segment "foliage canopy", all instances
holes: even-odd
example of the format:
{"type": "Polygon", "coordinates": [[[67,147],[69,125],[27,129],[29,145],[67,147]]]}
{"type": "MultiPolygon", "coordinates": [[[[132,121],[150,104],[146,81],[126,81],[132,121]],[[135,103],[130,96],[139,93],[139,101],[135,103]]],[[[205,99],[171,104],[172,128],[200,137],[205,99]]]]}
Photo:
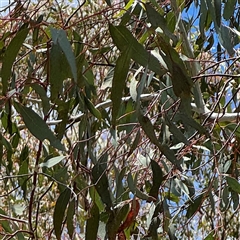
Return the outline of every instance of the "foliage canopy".
{"type": "Polygon", "coordinates": [[[14,1],[2,11],[0,22],[0,129],[0,155],[1,179],[0,234],[3,239],[105,239],[228,239],[237,239],[240,234],[239,223],[239,147],[240,143],[239,108],[239,76],[240,0],[213,1],[203,0],[140,1],[136,0],[122,1],[42,1],[14,1]]]}

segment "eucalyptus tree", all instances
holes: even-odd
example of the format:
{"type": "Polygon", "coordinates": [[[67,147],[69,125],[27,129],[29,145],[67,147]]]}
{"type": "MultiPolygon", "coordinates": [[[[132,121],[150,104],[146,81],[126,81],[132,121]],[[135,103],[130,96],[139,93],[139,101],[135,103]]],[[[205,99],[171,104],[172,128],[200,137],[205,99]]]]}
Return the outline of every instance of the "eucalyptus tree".
{"type": "Polygon", "coordinates": [[[240,135],[239,120],[239,53],[240,21],[239,0],[214,1],[200,0],[140,1],[136,0],[122,1],[59,1],[45,0],[41,1],[14,1],[2,10],[0,21],[0,74],[1,78],[0,95],[1,116],[0,153],[1,181],[0,232],[2,239],[146,239],[237,239],[239,235],[239,141],[240,135]]]}

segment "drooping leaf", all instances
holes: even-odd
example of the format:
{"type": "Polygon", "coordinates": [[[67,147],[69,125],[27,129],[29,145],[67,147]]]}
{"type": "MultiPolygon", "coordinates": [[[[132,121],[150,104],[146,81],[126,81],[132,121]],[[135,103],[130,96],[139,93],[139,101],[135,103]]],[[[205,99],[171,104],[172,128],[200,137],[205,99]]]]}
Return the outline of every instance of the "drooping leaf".
{"type": "Polygon", "coordinates": [[[107,165],[107,155],[106,153],[102,155],[95,166],[93,167],[92,172],[93,182],[95,185],[97,191],[101,198],[103,203],[106,204],[107,208],[110,209],[112,205],[112,202],[110,194],[110,190],[106,173],[107,165]]]}
{"type": "Polygon", "coordinates": [[[231,186],[231,190],[239,194],[240,194],[240,183],[234,178],[227,176],[226,177],[227,182],[229,186],[230,188],[231,186]]]}
{"type": "Polygon", "coordinates": [[[203,200],[203,195],[199,195],[193,202],[190,202],[190,205],[187,210],[186,217],[189,219],[197,212],[201,205],[203,200]]]}
{"type": "Polygon", "coordinates": [[[71,239],[73,238],[74,230],[75,229],[74,222],[75,206],[75,199],[73,198],[70,202],[68,206],[67,213],[67,227],[68,233],[71,239]]]}
{"type": "Polygon", "coordinates": [[[22,117],[25,124],[28,129],[35,137],[41,141],[45,140],[45,139],[49,140],[51,145],[56,148],[63,151],[65,150],[64,146],[61,144],[60,140],[56,138],[56,137],[53,133],[48,127],[45,121],[36,113],[30,108],[24,106],[19,103],[15,102],[14,105],[16,109],[22,117]]]}
{"type": "Polygon", "coordinates": [[[27,160],[23,160],[25,161],[21,162],[21,165],[19,169],[18,175],[24,175],[18,178],[19,185],[20,185],[23,192],[24,199],[25,197],[26,199],[27,187],[27,182],[28,178],[27,173],[28,175],[28,171],[29,165],[28,167],[28,162],[27,160]]]}
{"type": "Polygon", "coordinates": [[[34,83],[30,85],[35,91],[38,94],[42,101],[43,112],[45,116],[47,115],[50,109],[50,107],[49,98],[48,98],[46,90],[39,84],[35,83],[34,83]]]}
{"type": "Polygon", "coordinates": [[[7,48],[4,55],[3,60],[1,72],[2,82],[2,95],[5,95],[7,91],[9,85],[8,84],[8,80],[10,79],[12,66],[22,45],[28,34],[29,30],[30,29],[26,27],[29,26],[26,24],[22,26],[10,43],[7,48]]]}
{"type": "Polygon", "coordinates": [[[159,149],[167,158],[172,163],[179,168],[181,168],[175,156],[173,151],[166,145],[162,145],[158,140],[155,133],[154,128],[151,122],[148,117],[143,115],[139,112],[138,115],[139,122],[145,133],[149,138],[152,143],[156,145],[159,149]]]}
{"type": "Polygon", "coordinates": [[[131,55],[131,47],[127,47],[129,48],[123,50],[121,54],[116,63],[112,84],[111,98],[112,102],[112,125],[114,129],[116,125],[116,119],[120,108],[122,95],[126,82],[126,80],[129,68],[131,55]]]}
{"type": "Polygon", "coordinates": [[[112,37],[114,42],[120,50],[120,51],[124,51],[126,48],[130,47],[131,51],[131,58],[136,62],[145,67],[148,66],[149,69],[161,76],[165,74],[166,70],[162,68],[162,67],[157,59],[150,53],[136,40],[132,34],[126,27],[122,26],[114,26],[110,24],[109,27],[110,33],[112,37]]]}
{"type": "Polygon", "coordinates": [[[48,160],[47,161],[40,164],[38,165],[41,167],[45,167],[50,168],[54,166],[66,158],[65,156],[57,156],[59,157],[54,157],[48,160]]]}
{"type": "Polygon", "coordinates": [[[101,117],[101,112],[96,108],[95,107],[93,103],[84,95],[84,101],[88,109],[93,115],[94,116],[100,120],[101,120],[102,116],[101,117]]]}
{"type": "Polygon", "coordinates": [[[51,28],[51,34],[54,44],[56,44],[58,43],[62,50],[65,55],[66,58],[71,69],[72,75],[76,83],[77,81],[77,70],[75,58],[71,45],[68,39],[65,31],[61,29],[60,30],[58,29],[51,28]]]}
{"type": "Polygon", "coordinates": [[[99,221],[100,217],[99,210],[96,204],[94,204],[91,208],[90,212],[91,216],[90,217],[86,222],[86,232],[85,239],[88,240],[97,239],[98,228],[99,226],[99,221]]]}
{"type": "Polygon", "coordinates": [[[60,195],[57,200],[56,203],[54,210],[53,219],[53,223],[56,236],[57,239],[60,240],[61,238],[62,228],[65,212],[66,209],[70,199],[71,194],[71,190],[68,188],[66,188],[60,195]]]}
{"type": "Polygon", "coordinates": [[[50,51],[49,71],[50,72],[49,77],[49,79],[51,87],[50,89],[51,93],[51,98],[54,102],[56,98],[57,100],[58,98],[60,93],[62,93],[63,89],[63,80],[71,76],[68,72],[68,65],[66,61],[66,59],[63,53],[62,54],[62,50],[58,44],[53,44],[53,45],[50,51]]]}
{"type": "Polygon", "coordinates": [[[225,3],[224,7],[223,16],[225,20],[228,20],[233,16],[237,1],[238,0],[227,0],[225,3]]]}
{"type": "Polygon", "coordinates": [[[238,38],[235,32],[231,30],[232,29],[228,27],[222,24],[221,24],[220,28],[218,32],[219,40],[221,44],[227,51],[230,56],[233,56],[235,53],[234,48],[239,42],[238,38]]]}
{"type": "Polygon", "coordinates": [[[153,174],[153,184],[151,189],[149,193],[149,195],[156,199],[158,198],[159,189],[161,184],[163,180],[163,174],[161,169],[159,165],[156,161],[152,160],[151,161],[151,166],[153,174]]]}
{"type": "Polygon", "coordinates": [[[187,139],[184,135],[179,129],[169,118],[169,117],[166,116],[166,122],[169,127],[170,132],[172,133],[175,138],[181,142],[182,142],[187,145],[189,144],[188,140],[187,139]]]}
{"type": "Polygon", "coordinates": [[[161,55],[167,66],[171,74],[171,77],[173,86],[173,90],[176,95],[177,96],[185,99],[186,98],[190,98],[191,90],[193,83],[189,75],[188,76],[188,71],[182,60],[176,50],[161,36],[159,36],[158,39],[161,46],[161,48],[164,53],[165,54],[161,53],[161,55]]]}
{"type": "Polygon", "coordinates": [[[145,4],[147,15],[150,22],[153,28],[155,28],[160,27],[166,36],[167,36],[171,39],[172,39],[175,44],[177,40],[177,37],[170,31],[168,26],[167,24],[167,20],[158,12],[149,4],[145,4]]]}

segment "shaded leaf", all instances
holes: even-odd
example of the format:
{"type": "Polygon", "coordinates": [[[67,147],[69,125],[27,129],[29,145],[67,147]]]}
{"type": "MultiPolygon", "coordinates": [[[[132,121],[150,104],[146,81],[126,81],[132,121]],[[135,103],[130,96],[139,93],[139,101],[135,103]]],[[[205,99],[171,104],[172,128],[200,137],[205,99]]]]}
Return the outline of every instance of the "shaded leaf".
{"type": "Polygon", "coordinates": [[[193,202],[190,202],[190,205],[187,210],[186,217],[189,219],[197,212],[201,205],[203,200],[203,195],[198,196],[196,199],[195,198],[193,202]]]}
{"type": "Polygon", "coordinates": [[[239,194],[240,194],[240,183],[234,178],[227,176],[226,177],[227,182],[229,186],[230,188],[231,186],[231,190],[239,194]]]}
{"type": "Polygon", "coordinates": [[[139,122],[145,133],[149,138],[151,142],[157,146],[162,153],[166,156],[168,160],[174,164],[176,166],[180,168],[179,162],[176,158],[173,151],[166,145],[164,145],[160,144],[155,134],[153,125],[147,116],[144,116],[139,112],[138,116],[139,122]]]}
{"type": "Polygon", "coordinates": [[[15,102],[14,105],[16,109],[20,114],[22,117],[25,124],[28,129],[35,137],[41,141],[45,140],[46,139],[50,141],[50,144],[60,150],[65,151],[65,147],[61,144],[60,140],[56,138],[56,137],[53,133],[48,127],[45,121],[37,114],[30,108],[24,106],[19,103],[15,102]]]}
{"type": "Polygon", "coordinates": [[[91,215],[89,219],[87,219],[86,226],[86,232],[85,239],[88,240],[97,239],[98,228],[99,226],[99,221],[100,217],[99,210],[96,204],[94,204],[91,208],[90,213],[91,215]]]}
{"type": "Polygon", "coordinates": [[[111,93],[112,107],[112,125],[114,129],[116,125],[116,120],[120,107],[123,90],[126,84],[125,84],[128,73],[130,62],[131,53],[131,49],[129,46],[128,48],[123,50],[121,54],[116,63],[116,65],[112,82],[112,89],[111,93]]]}
{"type": "Polygon", "coordinates": [[[72,48],[68,39],[65,31],[61,29],[60,30],[58,29],[51,28],[51,34],[54,44],[56,44],[58,43],[64,53],[69,65],[71,69],[72,75],[75,81],[76,83],[77,81],[77,70],[75,58],[72,48]]]}
{"type": "Polygon", "coordinates": [[[88,98],[84,95],[84,101],[88,109],[93,115],[94,116],[100,120],[101,120],[102,116],[101,117],[101,113],[88,98]]]}
{"type": "Polygon", "coordinates": [[[11,73],[11,69],[13,64],[16,59],[18,53],[22,45],[28,34],[29,30],[30,29],[26,27],[29,26],[26,24],[21,27],[21,28],[17,33],[16,35],[9,44],[5,52],[3,60],[1,72],[2,82],[2,94],[5,95],[7,91],[9,85],[8,84],[8,80],[10,79],[11,73]]]}
{"type": "Polygon", "coordinates": [[[163,174],[161,169],[157,162],[153,160],[151,160],[151,166],[153,174],[153,184],[151,189],[149,193],[149,195],[155,198],[156,200],[158,197],[159,189],[161,184],[163,180],[163,174]]]}
{"type": "Polygon", "coordinates": [[[233,16],[237,1],[238,0],[227,0],[225,3],[224,7],[223,16],[226,19],[224,20],[228,20],[233,16]]]}
{"type": "Polygon", "coordinates": [[[95,166],[93,167],[92,172],[93,182],[95,185],[97,191],[101,198],[103,203],[105,203],[108,209],[111,209],[112,203],[108,181],[108,180],[105,170],[106,172],[107,166],[107,155],[106,153],[102,155],[95,166]]]}
{"type": "Polygon", "coordinates": [[[71,239],[73,238],[74,231],[75,229],[74,222],[75,206],[75,199],[72,199],[69,204],[67,211],[67,227],[68,233],[71,239]]]}
{"type": "Polygon", "coordinates": [[[62,225],[64,220],[65,211],[69,202],[71,194],[71,190],[68,188],[66,188],[60,195],[57,200],[56,203],[54,210],[53,219],[53,223],[56,236],[57,239],[60,240],[61,238],[62,229],[62,225]]]}

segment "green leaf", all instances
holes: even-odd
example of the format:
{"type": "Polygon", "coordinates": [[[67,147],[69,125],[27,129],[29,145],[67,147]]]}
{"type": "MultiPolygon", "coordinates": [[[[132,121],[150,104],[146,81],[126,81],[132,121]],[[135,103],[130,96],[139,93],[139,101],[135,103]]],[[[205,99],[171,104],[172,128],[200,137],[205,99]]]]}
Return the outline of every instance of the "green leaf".
{"type": "Polygon", "coordinates": [[[41,141],[45,139],[49,140],[51,145],[56,148],[60,150],[65,151],[65,147],[61,144],[60,140],[56,138],[56,137],[53,133],[48,127],[45,121],[37,114],[30,108],[24,106],[19,103],[15,102],[14,105],[16,109],[22,117],[25,124],[28,129],[35,137],[41,141]]]}
{"type": "MultiPolygon", "coordinates": [[[[141,191],[136,187],[136,182],[134,181],[131,173],[129,173],[127,177],[128,186],[131,192],[137,197],[144,200],[148,200],[149,198],[149,196],[141,191]]],[[[136,178],[135,179],[136,181],[136,178]]]]}
{"type": "Polygon", "coordinates": [[[190,202],[190,205],[187,210],[186,217],[189,219],[197,212],[200,207],[202,203],[203,197],[203,195],[198,196],[193,202],[190,202]]]}
{"type": "Polygon", "coordinates": [[[95,107],[91,101],[84,95],[84,101],[88,109],[94,116],[100,120],[102,119],[101,112],[96,108],[95,107]]]}
{"type": "Polygon", "coordinates": [[[99,226],[99,221],[100,217],[99,210],[96,204],[93,204],[92,208],[91,206],[90,215],[91,215],[89,219],[86,222],[86,232],[85,239],[88,240],[97,239],[98,228],[99,226]]]}
{"type": "Polygon", "coordinates": [[[170,120],[168,116],[166,116],[166,122],[169,127],[169,130],[178,141],[182,142],[187,145],[189,144],[188,140],[187,139],[184,135],[174,123],[170,120]]]}
{"type": "Polygon", "coordinates": [[[224,7],[223,16],[225,20],[228,20],[233,16],[237,1],[238,0],[227,0],[225,3],[224,7]]]}
{"type": "Polygon", "coordinates": [[[111,101],[112,99],[112,125],[114,129],[116,125],[116,120],[120,107],[123,90],[126,84],[126,80],[128,73],[130,63],[131,51],[130,47],[128,48],[123,50],[121,54],[116,63],[116,67],[115,67],[113,79],[112,84],[111,101]]]}
{"type": "Polygon", "coordinates": [[[93,182],[95,185],[97,191],[101,198],[103,203],[105,203],[109,211],[110,208],[111,210],[112,205],[112,202],[110,194],[110,190],[106,173],[107,165],[107,159],[108,157],[106,153],[102,155],[95,166],[93,167],[92,172],[93,182]]]}
{"type": "Polygon", "coordinates": [[[129,157],[134,151],[138,146],[140,140],[141,134],[140,136],[140,131],[138,131],[134,140],[129,151],[127,156],[129,157]]]}
{"type": "Polygon", "coordinates": [[[29,30],[30,29],[26,27],[29,25],[25,24],[27,25],[23,25],[16,35],[12,40],[8,46],[6,50],[4,55],[2,67],[1,71],[2,83],[2,95],[5,95],[8,89],[8,80],[10,79],[12,66],[22,45],[28,34],[29,30]]]}
{"type": "Polygon", "coordinates": [[[60,30],[52,28],[51,29],[51,34],[54,44],[56,44],[58,43],[62,50],[65,55],[66,58],[71,69],[72,75],[76,83],[77,81],[77,70],[75,58],[71,45],[68,39],[65,31],[61,29],[60,30]]]}
{"type": "Polygon", "coordinates": [[[226,177],[227,182],[229,186],[230,188],[231,186],[231,190],[239,194],[240,194],[240,183],[234,178],[227,176],[226,177]]]}
{"type": "Polygon", "coordinates": [[[216,232],[214,230],[210,232],[204,239],[205,240],[215,240],[214,234],[215,235],[214,233],[216,232]]]}
{"type": "Polygon", "coordinates": [[[151,122],[147,116],[143,116],[140,112],[138,112],[138,116],[139,122],[146,135],[147,135],[151,142],[157,146],[162,153],[166,156],[168,160],[174,164],[176,166],[181,169],[180,165],[175,156],[173,151],[166,145],[161,145],[157,138],[154,131],[154,128],[151,122]]]}
{"type": "Polygon", "coordinates": [[[39,164],[40,167],[45,167],[50,168],[54,166],[66,158],[65,156],[56,156],[58,157],[54,157],[50,159],[43,163],[39,164]]]}
{"type": "Polygon", "coordinates": [[[221,24],[221,26],[218,32],[219,40],[221,44],[227,51],[230,56],[233,56],[235,54],[234,47],[234,46],[238,44],[239,42],[238,38],[235,32],[231,30],[231,28],[221,24]]]}
{"type": "Polygon", "coordinates": [[[65,56],[64,56],[60,47],[58,44],[53,44],[53,45],[50,51],[50,61],[49,65],[50,67],[50,71],[49,78],[51,86],[50,90],[51,92],[51,98],[54,102],[56,98],[57,100],[59,96],[59,95],[63,90],[63,80],[71,76],[70,75],[68,72],[68,65],[67,65],[65,56]]]}
{"type": "Polygon", "coordinates": [[[123,51],[128,48],[131,50],[131,58],[136,62],[145,67],[148,66],[148,68],[156,73],[161,76],[165,74],[166,70],[162,67],[157,59],[151,54],[136,40],[132,34],[126,27],[122,26],[114,26],[110,24],[109,27],[110,33],[112,37],[114,42],[120,50],[121,51],[123,51]]]}
{"type": "Polygon", "coordinates": [[[161,184],[163,180],[163,175],[162,170],[157,162],[153,160],[151,160],[151,166],[153,173],[153,184],[151,190],[150,189],[149,195],[155,198],[156,200],[158,197],[159,189],[161,184]]]}
{"type": "Polygon", "coordinates": [[[45,116],[47,115],[50,109],[49,97],[48,99],[47,94],[47,93],[45,89],[39,84],[35,83],[34,83],[30,85],[35,91],[39,96],[41,99],[42,106],[43,108],[43,112],[45,116]]]}
{"type": "Polygon", "coordinates": [[[158,39],[161,47],[161,49],[164,53],[164,54],[160,52],[160,53],[168,68],[171,74],[171,77],[173,86],[173,90],[176,95],[177,96],[183,98],[190,98],[191,92],[191,88],[193,85],[193,83],[190,77],[187,73],[188,73],[188,71],[182,60],[177,52],[163,37],[159,35],[158,39]]]}
{"type": "Polygon", "coordinates": [[[68,188],[66,188],[60,195],[57,200],[56,203],[54,210],[53,219],[53,223],[56,236],[57,239],[60,240],[61,240],[62,226],[64,220],[64,216],[66,208],[69,202],[71,194],[71,190],[68,188]]]}
{"type": "Polygon", "coordinates": [[[74,222],[75,206],[75,200],[74,198],[70,201],[67,211],[67,227],[68,233],[71,239],[73,239],[74,230],[75,230],[74,222]]]}
{"type": "Polygon", "coordinates": [[[166,36],[167,36],[171,39],[172,39],[175,44],[177,42],[177,38],[169,29],[167,25],[167,22],[165,18],[158,12],[149,4],[145,4],[147,15],[150,22],[153,28],[155,28],[160,27],[166,36]]]}
{"type": "MultiPolygon", "coordinates": [[[[19,185],[20,185],[23,192],[23,195],[25,199],[26,197],[27,185],[27,181],[29,177],[26,175],[27,176],[22,176],[18,178],[19,185]]],[[[28,174],[28,169],[29,167],[28,162],[27,160],[23,160],[25,161],[21,162],[21,165],[19,169],[18,175],[21,175],[28,174]]]]}

